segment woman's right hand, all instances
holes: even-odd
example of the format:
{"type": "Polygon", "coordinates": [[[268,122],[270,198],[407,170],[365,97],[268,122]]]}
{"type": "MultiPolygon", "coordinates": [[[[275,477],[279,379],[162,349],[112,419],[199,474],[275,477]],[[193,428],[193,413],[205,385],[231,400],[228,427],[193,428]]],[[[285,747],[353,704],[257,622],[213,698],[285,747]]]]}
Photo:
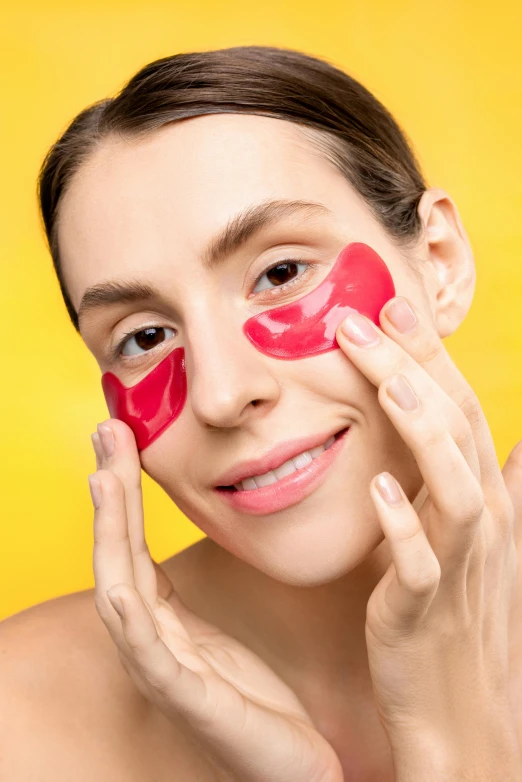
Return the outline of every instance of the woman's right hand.
{"type": "Polygon", "coordinates": [[[141,693],[175,723],[187,725],[207,752],[209,761],[225,771],[227,780],[238,782],[343,782],[343,772],[338,757],[331,746],[314,727],[311,719],[293,691],[253,652],[189,610],[180,599],[165,572],[151,559],[144,534],[140,459],[132,430],[119,419],[108,419],[92,437],[97,459],[96,479],[100,486],[101,501],[94,515],[94,567],[96,608],[116,645],[123,666],[141,693]],[[115,447],[111,456],[100,447],[107,442],[107,430],[112,430],[115,447]]]}

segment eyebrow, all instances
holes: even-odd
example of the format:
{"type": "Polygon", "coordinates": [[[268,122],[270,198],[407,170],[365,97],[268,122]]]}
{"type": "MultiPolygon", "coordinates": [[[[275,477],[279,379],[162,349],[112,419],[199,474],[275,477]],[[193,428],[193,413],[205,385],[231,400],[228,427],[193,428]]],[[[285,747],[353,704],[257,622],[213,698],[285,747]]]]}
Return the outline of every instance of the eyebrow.
{"type": "MultiPolygon", "coordinates": [[[[224,228],[210,240],[202,255],[204,268],[211,270],[262,230],[267,228],[282,219],[300,214],[304,217],[331,214],[330,210],[323,204],[310,201],[279,199],[267,201],[248,207],[229,220],[224,228]]],[[[136,281],[123,282],[112,279],[88,288],[83,295],[78,312],[78,322],[88,313],[99,308],[123,302],[149,302],[153,300],[159,301],[164,298],[160,291],[146,282],[136,281]]]]}

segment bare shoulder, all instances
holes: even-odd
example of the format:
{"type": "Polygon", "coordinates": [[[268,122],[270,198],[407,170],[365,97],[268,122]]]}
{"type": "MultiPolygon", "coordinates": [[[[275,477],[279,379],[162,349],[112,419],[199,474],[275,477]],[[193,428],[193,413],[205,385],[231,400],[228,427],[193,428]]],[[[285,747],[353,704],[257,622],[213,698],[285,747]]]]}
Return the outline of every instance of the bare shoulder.
{"type": "Polygon", "coordinates": [[[177,779],[211,781],[217,778],[202,758],[195,741],[182,732],[142,696],[120,664],[117,650],[96,610],[93,590],[86,590],[39,604],[0,622],[0,779],[15,779],[19,782],[59,782],[63,780],[113,782],[140,782],[144,779],[171,780],[174,767],[177,779]]]}

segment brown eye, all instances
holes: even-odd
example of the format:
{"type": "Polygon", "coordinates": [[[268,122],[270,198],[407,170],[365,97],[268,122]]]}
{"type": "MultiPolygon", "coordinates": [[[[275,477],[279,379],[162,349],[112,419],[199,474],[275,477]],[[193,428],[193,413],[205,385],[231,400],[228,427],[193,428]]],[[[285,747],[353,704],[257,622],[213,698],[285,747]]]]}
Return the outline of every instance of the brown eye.
{"type": "Polygon", "coordinates": [[[170,328],[158,327],[149,327],[136,332],[127,338],[124,343],[121,351],[122,355],[139,355],[143,351],[149,351],[161,344],[167,337],[165,332],[172,332],[174,335],[174,330],[170,328]]]}
{"type": "Polygon", "coordinates": [[[298,272],[297,263],[294,262],[279,264],[272,269],[267,273],[267,277],[273,284],[282,284],[294,278],[298,272]]]}
{"type": "Polygon", "coordinates": [[[269,269],[261,276],[253,292],[259,292],[263,290],[269,289],[273,286],[279,287],[297,278],[302,272],[299,267],[302,267],[302,270],[306,269],[307,264],[294,261],[286,261],[280,263],[269,269]],[[267,279],[269,284],[265,284],[265,278],[267,279]]]}

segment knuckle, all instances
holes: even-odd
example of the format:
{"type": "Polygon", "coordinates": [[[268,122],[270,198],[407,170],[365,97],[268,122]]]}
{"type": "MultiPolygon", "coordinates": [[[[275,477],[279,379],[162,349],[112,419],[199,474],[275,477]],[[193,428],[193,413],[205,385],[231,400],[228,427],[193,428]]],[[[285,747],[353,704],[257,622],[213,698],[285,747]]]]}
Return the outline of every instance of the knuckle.
{"type": "Polygon", "coordinates": [[[420,354],[417,360],[420,365],[430,364],[434,359],[438,358],[445,349],[440,339],[430,336],[429,335],[424,343],[420,352],[420,354]]]}
{"type": "Polygon", "coordinates": [[[429,450],[439,447],[446,437],[446,433],[440,422],[434,421],[432,420],[428,426],[424,426],[419,432],[419,437],[422,441],[422,445],[424,449],[429,450]]]}
{"type": "Polygon", "coordinates": [[[441,569],[438,561],[435,566],[435,562],[428,572],[419,572],[411,581],[408,585],[408,589],[415,595],[419,597],[428,597],[437,591],[441,577],[441,569]]]}
{"type": "Polygon", "coordinates": [[[456,515],[457,523],[464,526],[475,524],[481,519],[485,509],[485,499],[481,487],[476,481],[475,484],[471,490],[466,491],[463,496],[462,503],[456,515]]]}
{"type": "Polygon", "coordinates": [[[125,639],[129,648],[133,653],[136,657],[140,657],[143,653],[145,651],[145,647],[142,641],[138,638],[126,632],[125,635],[125,639]]]}
{"type": "Polygon", "coordinates": [[[412,360],[411,356],[401,352],[395,352],[395,350],[391,350],[388,354],[388,362],[386,366],[386,377],[383,377],[382,382],[379,384],[381,389],[386,385],[390,378],[398,374],[401,374],[407,376],[409,368],[411,370],[412,360]]]}
{"type": "Polygon", "coordinates": [[[469,425],[472,427],[478,424],[482,419],[483,415],[481,406],[478,398],[471,388],[467,387],[461,393],[457,394],[454,398],[455,403],[464,415],[469,425]]]}
{"type": "Polygon", "coordinates": [[[473,434],[470,422],[465,416],[459,416],[459,420],[452,433],[453,438],[459,450],[465,449],[473,438],[473,434]]]}
{"type": "Polygon", "coordinates": [[[135,494],[135,500],[139,503],[143,503],[141,475],[141,470],[138,468],[130,471],[128,475],[129,486],[135,494]]]}
{"type": "Polygon", "coordinates": [[[104,469],[97,470],[97,476],[101,479],[103,486],[103,494],[105,498],[121,500],[124,490],[123,484],[121,480],[115,473],[110,470],[104,469]]]}
{"type": "Polygon", "coordinates": [[[415,567],[406,574],[397,571],[397,578],[399,582],[413,594],[419,597],[426,598],[435,594],[439,586],[442,573],[440,563],[437,557],[431,547],[416,558],[415,567]]]}

